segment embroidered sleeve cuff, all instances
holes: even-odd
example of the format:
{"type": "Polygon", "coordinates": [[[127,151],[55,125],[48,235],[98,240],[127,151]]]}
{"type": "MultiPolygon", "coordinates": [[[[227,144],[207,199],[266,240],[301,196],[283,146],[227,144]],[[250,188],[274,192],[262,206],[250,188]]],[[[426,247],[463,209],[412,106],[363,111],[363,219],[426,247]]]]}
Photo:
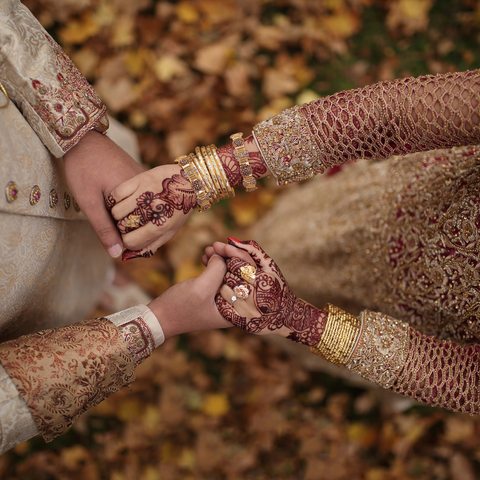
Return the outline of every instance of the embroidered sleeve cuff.
{"type": "Polygon", "coordinates": [[[106,109],[100,98],[61,48],[48,34],[27,8],[17,0],[4,0],[0,12],[0,78],[10,98],[17,106],[41,140],[54,156],[59,158],[71,148],[91,129],[103,126],[106,109]]]}
{"type": "Polygon", "coordinates": [[[405,366],[409,343],[409,325],[381,313],[371,312],[366,310],[361,314],[362,328],[354,350],[346,366],[363,377],[386,388],[390,388],[402,370],[405,366]]]}
{"type": "MultiPolygon", "coordinates": [[[[154,323],[150,315],[149,323],[144,318],[142,312],[138,307],[133,307],[106,317],[110,321],[116,326],[123,338],[132,357],[135,367],[140,364],[151,355],[156,345],[155,337],[149,324],[154,323]]],[[[156,322],[156,316],[151,312],[153,316],[156,322]]],[[[160,325],[157,320],[158,327],[161,329],[160,325]]],[[[160,335],[157,332],[157,337],[160,335]]]]}

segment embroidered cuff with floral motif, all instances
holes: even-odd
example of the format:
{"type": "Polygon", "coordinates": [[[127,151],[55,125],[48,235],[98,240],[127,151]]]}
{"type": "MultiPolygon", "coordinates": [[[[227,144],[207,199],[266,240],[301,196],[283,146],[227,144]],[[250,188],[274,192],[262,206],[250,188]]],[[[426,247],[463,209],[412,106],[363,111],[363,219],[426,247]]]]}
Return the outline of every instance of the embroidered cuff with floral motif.
{"type": "Polygon", "coordinates": [[[29,408],[39,432],[47,442],[52,440],[65,431],[82,413],[133,382],[135,378],[134,363],[123,337],[112,323],[104,318],[100,318],[24,336],[4,343],[0,345],[0,361],[29,408]]]}

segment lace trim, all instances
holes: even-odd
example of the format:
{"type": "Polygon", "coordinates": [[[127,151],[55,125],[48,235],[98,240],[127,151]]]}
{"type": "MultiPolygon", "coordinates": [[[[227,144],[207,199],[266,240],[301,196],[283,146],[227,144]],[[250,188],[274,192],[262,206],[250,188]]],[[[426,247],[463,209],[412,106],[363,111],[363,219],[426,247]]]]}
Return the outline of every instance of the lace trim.
{"type": "Polygon", "coordinates": [[[357,345],[346,366],[351,370],[357,372],[360,376],[380,385],[385,388],[390,388],[404,367],[406,362],[409,344],[409,329],[408,324],[401,322],[381,313],[377,313],[366,310],[361,314],[362,328],[357,345]]]}

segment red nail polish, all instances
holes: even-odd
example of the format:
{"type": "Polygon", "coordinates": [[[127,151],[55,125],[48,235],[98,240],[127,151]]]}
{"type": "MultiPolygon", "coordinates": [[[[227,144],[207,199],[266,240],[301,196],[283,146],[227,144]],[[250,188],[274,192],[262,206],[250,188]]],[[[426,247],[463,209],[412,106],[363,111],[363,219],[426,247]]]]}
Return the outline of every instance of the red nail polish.
{"type": "Polygon", "coordinates": [[[228,237],[227,239],[230,244],[234,243],[235,242],[242,243],[241,240],[236,239],[231,237],[228,237]]]}

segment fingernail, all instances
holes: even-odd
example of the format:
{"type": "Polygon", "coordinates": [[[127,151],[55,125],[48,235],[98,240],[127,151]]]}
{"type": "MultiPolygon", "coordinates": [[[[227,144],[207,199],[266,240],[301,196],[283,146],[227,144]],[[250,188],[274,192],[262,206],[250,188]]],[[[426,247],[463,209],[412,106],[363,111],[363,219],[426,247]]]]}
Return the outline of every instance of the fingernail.
{"type": "Polygon", "coordinates": [[[121,245],[120,244],[116,244],[108,249],[107,251],[109,255],[113,258],[116,258],[120,256],[122,252],[123,249],[121,245]]]}
{"type": "Polygon", "coordinates": [[[234,245],[238,242],[239,243],[241,243],[241,241],[237,239],[230,237],[227,238],[229,244],[234,245]]]}

